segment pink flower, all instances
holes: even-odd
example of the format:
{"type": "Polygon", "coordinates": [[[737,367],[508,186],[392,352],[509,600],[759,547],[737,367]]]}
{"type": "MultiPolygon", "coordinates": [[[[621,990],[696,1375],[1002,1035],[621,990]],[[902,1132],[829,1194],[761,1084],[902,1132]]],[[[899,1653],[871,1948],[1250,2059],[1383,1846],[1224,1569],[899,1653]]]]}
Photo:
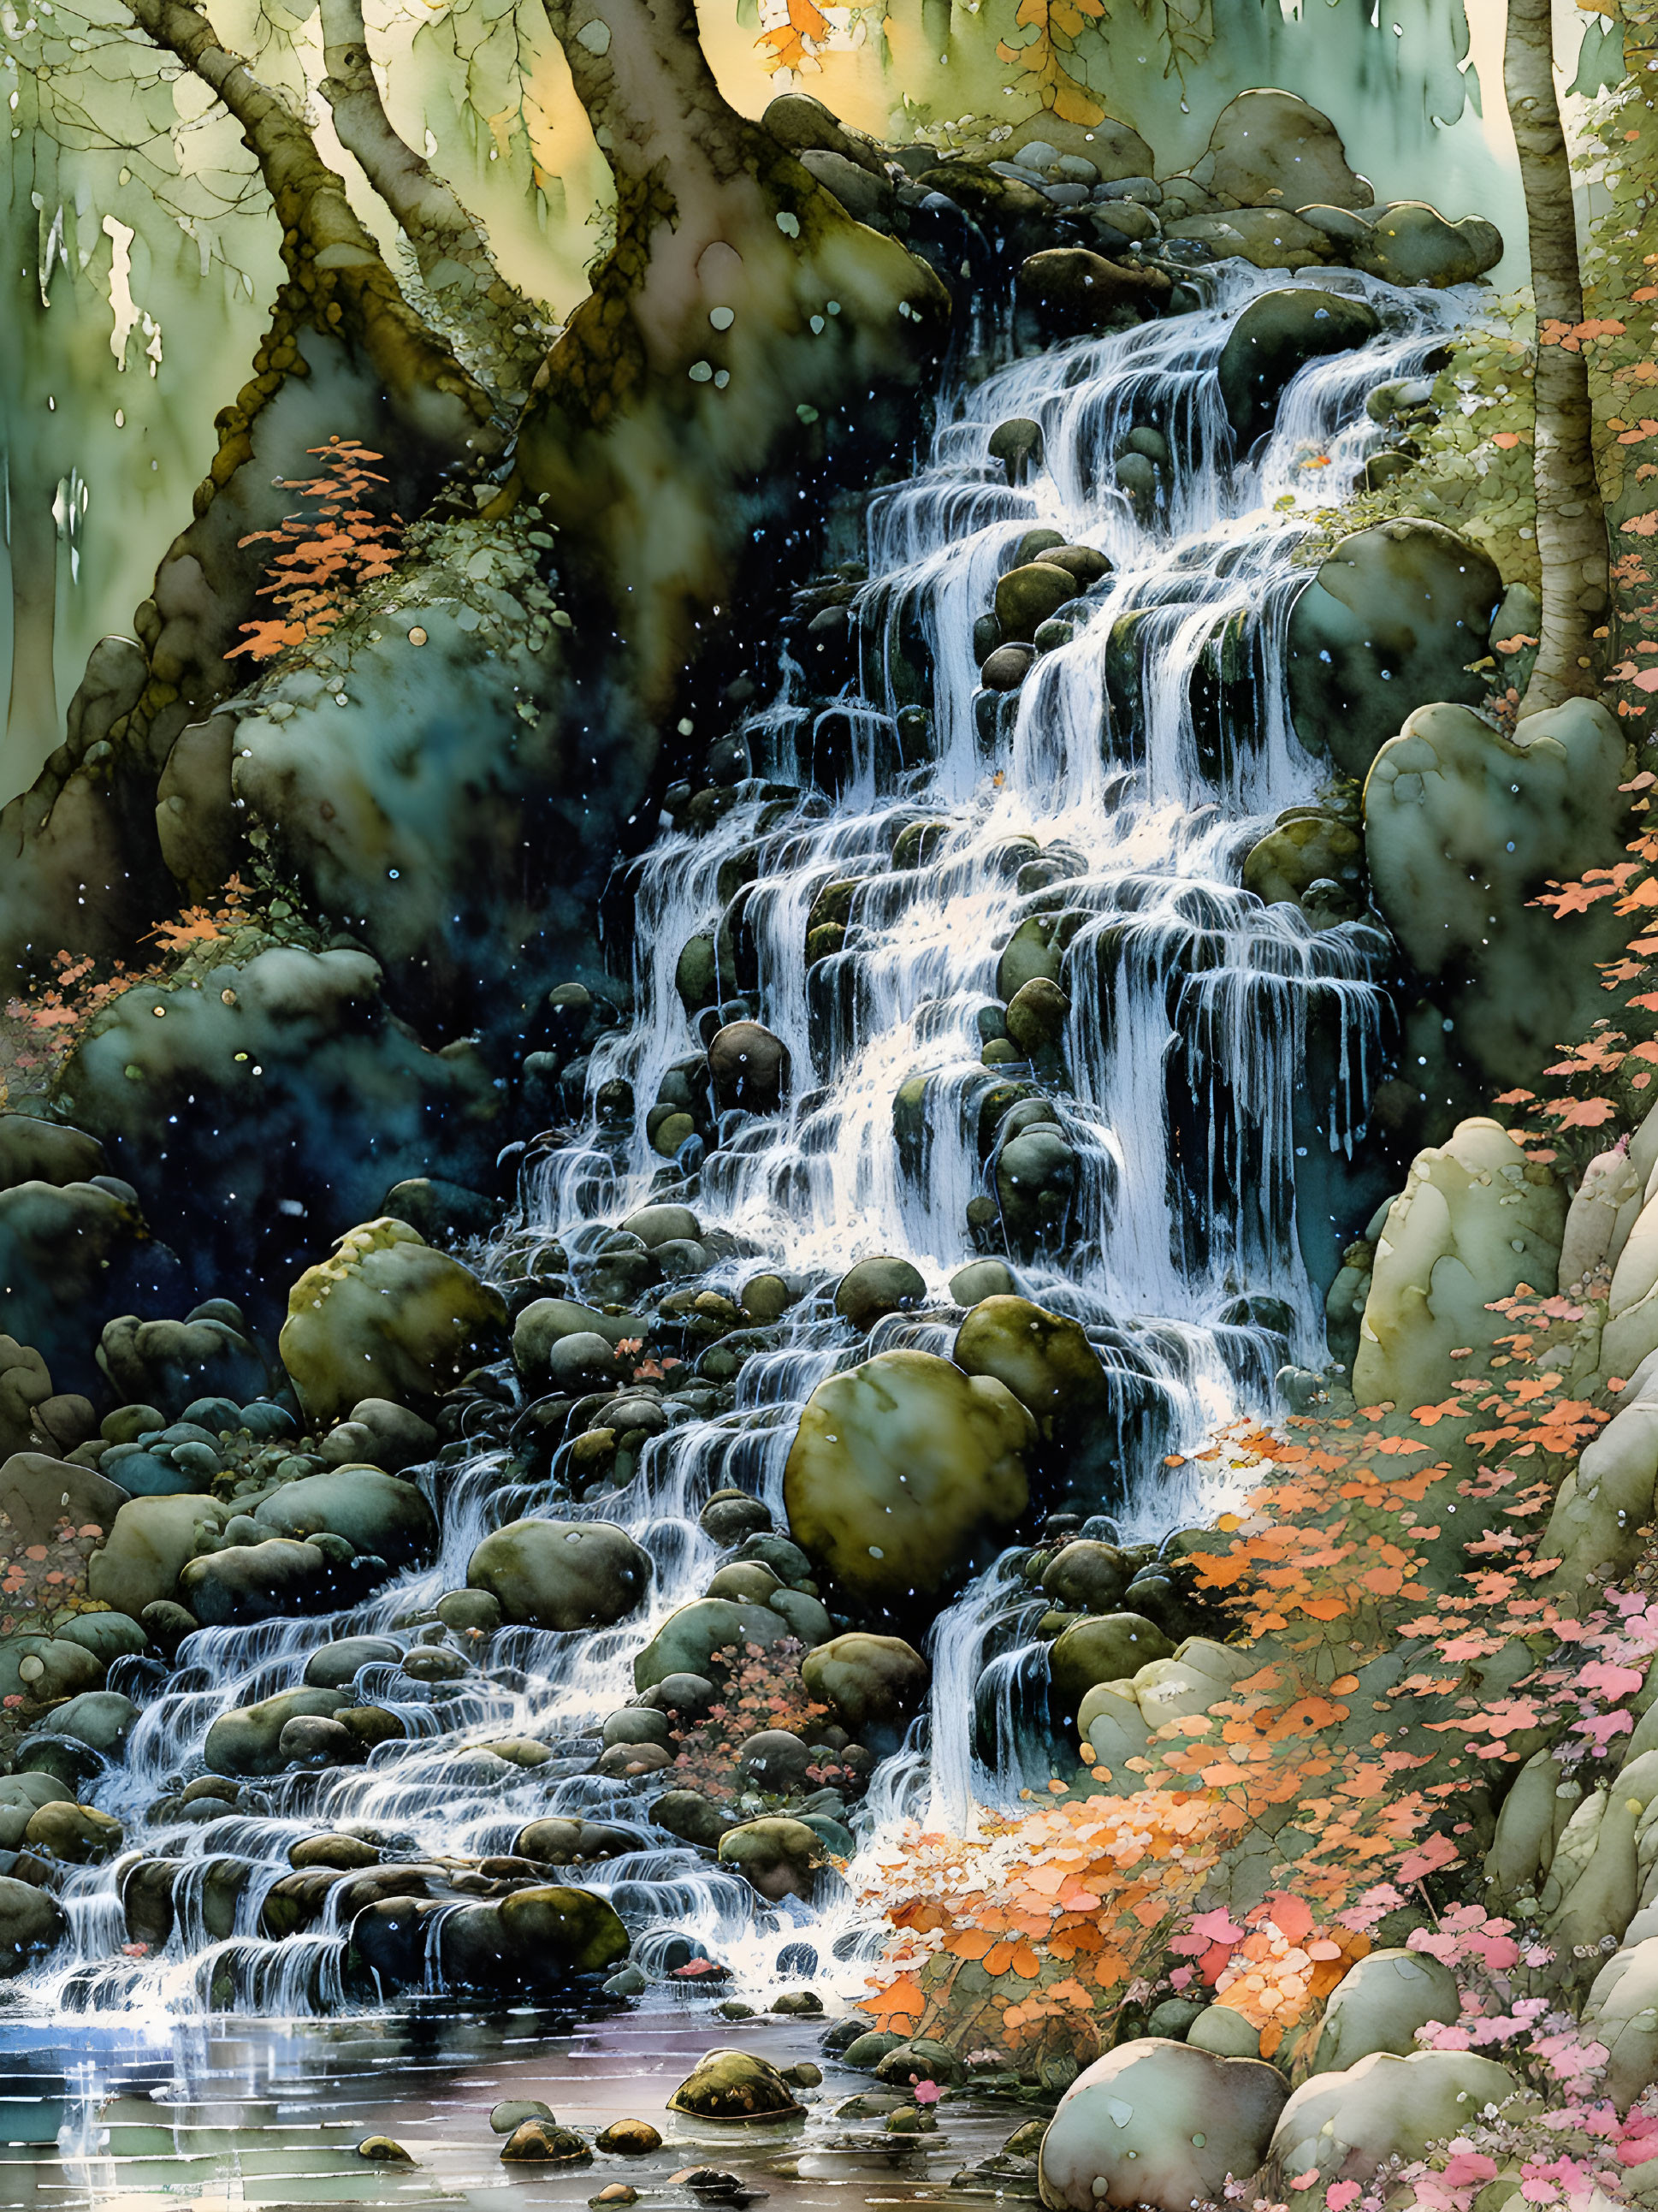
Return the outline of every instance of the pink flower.
{"type": "Polygon", "coordinates": [[[913,2086],[913,2092],[915,2102],[925,2109],[936,2105],[940,2100],[941,2091],[938,2083],[929,2079],[915,2082],[913,2086]]]}
{"type": "Polygon", "coordinates": [[[1329,2212],[1345,2212],[1345,2209],[1357,2202],[1363,2192],[1357,2182],[1348,2180],[1333,2184],[1326,2192],[1326,2204],[1329,2212]]]}

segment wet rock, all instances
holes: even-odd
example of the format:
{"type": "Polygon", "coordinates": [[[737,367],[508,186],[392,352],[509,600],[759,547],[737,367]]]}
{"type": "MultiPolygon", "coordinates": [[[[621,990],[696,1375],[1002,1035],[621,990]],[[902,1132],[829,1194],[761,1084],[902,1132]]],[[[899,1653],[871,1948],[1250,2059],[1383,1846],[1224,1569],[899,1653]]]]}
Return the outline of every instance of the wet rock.
{"type": "Polygon", "coordinates": [[[1034,645],[1011,643],[999,647],[988,654],[981,669],[981,681],[987,691],[1006,693],[1018,690],[1029,672],[1035,657],[1034,645]]]}
{"type": "Polygon", "coordinates": [[[120,1849],[125,1837],[119,1820],[91,1807],[59,1802],[42,1805],[30,1816],[23,1838],[27,1849],[42,1858],[80,1865],[100,1863],[120,1849]]]}
{"type": "Polygon", "coordinates": [[[1050,1675],[1056,1700],[1065,1712],[1076,1714],[1090,1689],[1133,1675],[1151,1661],[1172,1657],[1175,1646],[1152,1622],[1136,1613],[1122,1613],[1087,1617],[1065,1630],[1050,1650],[1050,1675]]]}
{"type": "Polygon", "coordinates": [[[1017,1294],[1017,1285],[1012,1273],[1003,1261],[988,1259],[971,1262],[951,1277],[948,1286],[950,1297],[957,1306],[973,1307],[987,1297],[1017,1294]]]}
{"type": "Polygon", "coordinates": [[[82,1614],[63,1625],[58,1640],[81,1645],[100,1666],[106,1666],[118,1657],[137,1656],[147,1649],[149,1639],[139,1624],[125,1614],[109,1612],[82,1614]]]}
{"type": "Polygon", "coordinates": [[[613,1625],[637,1608],[650,1583],[651,1560],[623,1529],[603,1521],[572,1522],[528,1519],[516,1522],[485,1538],[472,1553],[468,1570],[469,1584],[495,1596],[507,1621],[565,1631],[613,1625]]]}
{"type": "Polygon", "coordinates": [[[726,2049],[708,2052],[669,2099],[668,2109],[702,2121],[753,2122],[794,2118],[801,2110],[779,2070],[760,2057],[739,2051],[726,2049]]]}
{"type": "Polygon", "coordinates": [[[1040,1586],[1055,1607],[1072,1612],[1105,1613],[1119,1610],[1122,1596],[1135,1575],[1133,1564],[1117,1546],[1092,1540],[1071,1540],[1054,1553],[1042,1571],[1040,1586]]]}
{"type": "Polygon", "coordinates": [[[1221,354],[1218,372],[1221,398],[1241,447],[1247,449],[1274,421],[1280,395],[1297,372],[1310,360],[1362,344],[1381,328],[1376,313],[1363,301],[1307,285],[1265,293],[1249,303],[1234,324],[1221,354]]]}
{"type": "Polygon", "coordinates": [[[654,1250],[665,1243],[688,1241],[695,1243],[701,1239],[701,1231],[695,1215],[686,1206],[666,1203],[651,1205],[634,1212],[619,1225],[623,1233],[637,1237],[647,1249],[654,1250]]]}
{"type": "Polygon", "coordinates": [[[994,426],[987,445],[990,459],[1003,462],[1009,486],[1018,484],[1027,472],[1040,467],[1043,456],[1043,441],[1040,424],[1029,418],[1010,417],[994,426]]]}
{"type": "Polygon", "coordinates": [[[801,1415],[785,1473],[785,1498],[793,1535],[854,1603],[908,1613],[956,1586],[971,1563],[1020,1517],[1029,1500],[1027,1464],[1036,1440],[1035,1421],[1005,1386],[990,1376],[968,1377],[949,1363],[925,1352],[885,1352],[819,1385],[801,1415]]]}
{"type": "Polygon", "coordinates": [[[635,1687],[643,1692],[676,1674],[706,1675],[715,1654],[753,1641],[768,1649],[794,1632],[792,1623],[768,1606],[743,1605],[722,1599],[704,1598],[675,1610],[635,1661],[635,1687]]]}
{"type": "Polygon", "coordinates": [[[538,2118],[524,2120],[510,2135],[501,2153],[502,2161],[570,2166],[591,2162],[592,2153],[583,2138],[574,2131],[538,2118]]]}
{"type": "Polygon", "coordinates": [[[735,1109],[762,1115],[774,1114],[780,1107],[788,1080],[788,1053],[780,1039],[761,1024],[751,1020],[729,1024],[717,1031],[708,1048],[708,1067],[718,1104],[723,1109],[735,1109]]]}
{"type": "Polygon", "coordinates": [[[963,2070],[960,2061],[947,2045],[933,2038],[915,2037],[898,2044],[879,2059],[874,2069],[878,2079],[893,2086],[909,2085],[924,2081],[935,2081],[942,2086],[961,2081],[963,2070]]]}
{"type": "Polygon", "coordinates": [[[109,1173],[109,1164],[101,1145],[94,1137],[66,1123],[47,1121],[24,1114],[0,1114],[0,1191],[27,1182],[39,1182],[59,1188],[109,1173]]]}
{"type": "Polygon", "coordinates": [[[1052,2212],[1095,2212],[1096,2206],[1150,2206],[1160,2212],[1185,2212],[1194,2201],[1221,2201],[1227,2177],[1253,2174],[1260,2163],[1289,2091],[1277,2069],[1260,2060],[1223,2058],[1171,2041],[1142,2039],[1124,2044],[1085,2069],[1062,2096],[1041,2146],[1038,2183],[1042,2203],[1052,2212]]]}
{"type": "Polygon", "coordinates": [[[782,1586],[779,1577],[759,1560],[736,1561],[715,1571],[704,1595],[741,1603],[766,1604],[782,1586]]]}
{"type": "Polygon", "coordinates": [[[62,1909],[53,1896],[32,1884],[0,1875],[0,1978],[9,1978],[28,1969],[53,1948],[66,1931],[67,1922],[62,1909]]]}
{"type": "Polygon", "coordinates": [[[139,1716],[139,1708],[129,1698],[118,1692],[106,1690],[83,1692],[55,1707],[51,1717],[52,1731],[79,1741],[100,1753],[112,1753],[121,1750],[139,1716]]]}
{"type": "Polygon", "coordinates": [[[307,1270],[292,1288],[280,1341],[282,1359],[312,1420],[338,1419],[367,1395],[428,1403],[503,1346],[506,1310],[500,1296],[455,1259],[427,1244],[405,1224],[385,1217],[354,1229],[337,1240],[331,1258],[307,1270]]]}
{"type": "Polygon", "coordinates": [[[900,1638],[854,1632],[835,1638],[806,1654],[801,1667],[802,1678],[814,1698],[829,1706],[852,1736],[873,1749],[894,1748],[924,1698],[930,1677],[927,1663],[914,1648],[900,1638]]]}
{"type": "Polygon", "coordinates": [[[714,1492],[699,1515],[699,1526],[718,1546],[731,1547],[740,1544],[748,1535],[764,1533],[771,1528],[771,1516],[765,1507],[747,1493],[732,1488],[714,1492]]]}
{"type": "Polygon", "coordinates": [[[338,1639],[314,1651],[307,1663],[302,1681],[306,1686],[339,1691],[348,1689],[361,1668],[373,1664],[396,1665],[402,1658],[401,1647],[389,1638],[367,1636],[338,1639]]]}
{"type": "Polygon", "coordinates": [[[1025,1129],[998,1146],[994,1168],[997,1198],[1003,1223],[1011,1243],[1029,1256],[1040,1244],[1058,1243],[1063,1237],[1075,1194],[1077,1174],[1076,1154],[1059,1128],[1045,1126],[1025,1129]]]}
{"type": "Polygon", "coordinates": [[[811,1900],[818,1871],[826,1863],[821,1838],[800,1820],[780,1817],[763,1817],[727,1828],[719,1839],[718,1854],[721,1863],[735,1867],[761,1895],[772,1902],[791,1895],[811,1900]]]}
{"type": "Polygon", "coordinates": [[[331,1563],[324,1553],[313,1544],[272,1537],[253,1544],[232,1546],[188,1562],[179,1577],[179,1596],[197,1621],[207,1627],[238,1625],[328,1609],[338,1599],[331,1563]]]}
{"type": "Polygon", "coordinates": [[[376,2162],[396,2162],[414,2163],[412,2154],[393,2139],[385,2135],[375,2135],[364,2138],[357,2146],[357,2155],[365,2160],[376,2162]]]}
{"type": "Polygon", "coordinates": [[[890,1255],[881,1255],[858,1262],[841,1279],[835,1292],[835,1310],[862,1332],[867,1332],[881,1317],[890,1313],[914,1310],[924,1303],[927,1293],[925,1279],[910,1261],[890,1255]]]}
{"type": "Polygon", "coordinates": [[[853,2069],[873,2072],[889,2051],[900,2048],[908,2039],[890,2031],[867,2030],[856,2035],[840,2052],[842,2062],[853,2069]]]}
{"type": "Polygon", "coordinates": [[[1005,1016],[1008,1036],[1026,1058],[1061,1047],[1071,1003],[1067,994],[1048,977],[1035,977],[1023,986],[1008,1005],[1005,1016]]]}
{"type": "Polygon", "coordinates": [[[733,1816],[723,1811],[701,1792],[688,1790],[669,1790],[656,1800],[650,1811],[653,1824],[701,1849],[716,1850],[723,1836],[738,1823],[733,1816]]]}
{"type": "Polygon", "coordinates": [[[1244,886],[1268,904],[1301,902],[1313,883],[1325,879],[1338,883],[1349,896],[1354,915],[1362,910],[1365,874],[1363,840],[1358,824],[1342,817],[1312,808],[1296,808],[1279,817],[1277,825],[1251,848],[1242,872],[1244,886]]]}
{"type": "Polygon", "coordinates": [[[1615,865],[1622,854],[1625,740],[1621,726],[1599,702],[1579,699],[1524,719],[1510,739],[1467,708],[1447,703],[1422,707],[1378,753],[1365,790],[1366,842],[1376,902],[1455,1027],[1457,1052],[1494,1086],[1536,1085],[1560,1039],[1587,1035],[1602,1002],[1594,966],[1620,951],[1627,927],[1604,908],[1563,920],[1530,903],[1542,885],[1615,865]]]}
{"type": "MultiPolygon", "coordinates": [[[[644,1335],[644,1325],[633,1316],[616,1317],[568,1299],[536,1299],[519,1314],[513,1330],[512,1348],[514,1364],[528,1387],[544,1390],[550,1381],[553,1355],[561,1341],[574,1336],[598,1336],[610,1350],[624,1339],[644,1335]]],[[[605,1378],[614,1381],[613,1370],[605,1378]]]]}
{"type": "Polygon", "coordinates": [[[1061,970],[1062,947],[1054,942],[1055,921],[1052,915],[1031,915],[1020,924],[1011,937],[999,962],[996,987],[999,998],[1009,1004],[1027,982],[1038,975],[1057,983],[1061,970]]]}
{"type": "Polygon", "coordinates": [[[556,2118],[552,2110],[544,2100],[531,2099],[513,2099],[498,2103],[491,2109],[489,2122],[492,2131],[498,2135],[509,2135],[526,2121],[537,2120],[551,2123],[556,2118]]]}
{"type": "Polygon", "coordinates": [[[1169,241],[1193,240],[1204,246],[1213,258],[1241,258],[1259,269],[1295,270],[1326,265],[1342,258],[1326,232],[1285,210],[1242,208],[1221,213],[1199,215],[1172,222],[1164,227],[1163,237],[1169,241]]]}
{"type": "Polygon", "coordinates": [[[220,1715],[210,1727],[203,1747],[206,1765],[216,1773],[235,1777],[270,1776],[281,1771],[283,1763],[278,1745],[286,1722],[301,1715],[332,1717],[343,1700],[337,1691],[298,1688],[220,1715]]]}
{"type": "Polygon", "coordinates": [[[1031,641],[1038,627],[1078,593],[1078,581],[1067,570],[1038,559],[1011,569],[999,579],[996,587],[995,611],[1003,637],[1009,641],[1031,641]]]}
{"type": "Polygon", "coordinates": [[[625,2207],[638,2203],[639,2192],[629,2185],[620,2183],[610,2183],[588,2200],[590,2205],[595,2207],[621,2206],[625,2207]]]}
{"type": "Polygon", "coordinates": [[[383,1398],[367,1397],[352,1407],[348,1426],[367,1432],[368,1445],[362,1452],[340,1455],[337,1463],[344,1464],[347,1459],[361,1459],[394,1475],[433,1456],[440,1442],[435,1429],[411,1410],[383,1398]]]}
{"type": "Polygon", "coordinates": [[[140,1617],[141,1623],[152,1643],[167,1656],[173,1656],[185,1638],[195,1632],[199,1625],[187,1609],[172,1601],[156,1601],[143,1606],[140,1617]]]}
{"type": "Polygon", "coordinates": [[[96,1690],[105,1670],[96,1657],[82,1645],[64,1638],[26,1635],[8,1637],[0,1641],[0,1696],[27,1695],[36,1703],[51,1701],[96,1690]]]}
{"type": "Polygon", "coordinates": [[[119,1509],[104,1549],[94,1554],[88,1569],[90,1595],[131,1617],[141,1619],[152,1602],[176,1601],[180,1573],[189,1561],[216,1542],[227,1516],[224,1509],[203,1497],[135,1498],[119,1509]]]}
{"type": "Polygon", "coordinates": [[[435,1608],[439,1620],[453,1632],[463,1636],[487,1636],[497,1632],[502,1625],[503,1616],[499,1601],[485,1591],[467,1589],[446,1592],[435,1608]]]}
{"type": "Polygon", "coordinates": [[[1140,311],[1165,301],[1173,286],[1163,270],[1139,264],[1114,261],[1084,246],[1045,248],[1029,257],[1018,267],[1015,283],[1020,301],[1033,311],[1043,330],[1057,337],[1088,333],[1114,325],[1123,310],[1140,311]]]}
{"type": "Polygon", "coordinates": [[[670,1741],[670,1725],[665,1714],[646,1707],[624,1707],[609,1716],[603,1726],[602,1739],[605,1746],[650,1744],[665,1747],[670,1741]]]}
{"type": "Polygon", "coordinates": [[[639,1847],[624,1830],[573,1817],[550,1816],[531,1822],[519,1831],[513,1844],[515,1856],[546,1865],[572,1865],[595,1863],[625,1855],[639,1847]]]}
{"type": "Polygon", "coordinates": [[[1475,216],[1453,224],[1430,204],[1419,202],[1394,203],[1380,210],[1351,256],[1355,265],[1394,285],[1442,288],[1472,283],[1501,259],[1504,243],[1496,227],[1475,216]]]}
{"type": "Polygon", "coordinates": [[[1363,778],[1383,746],[1417,709],[1434,702],[1480,703],[1485,687],[1467,666],[1484,656],[1493,614],[1503,593],[1499,572],[1486,555],[1442,524],[1412,518],[1382,523],[1339,539],[1294,605],[1287,635],[1287,678],[1291,715],[1297,735],[1309,750],[1328,755],[1345,775],[1363,778]]]}
{"type": "Polygon", "coordinates": [[[1313,204],[1357,210],[1373,203],[1370,183],[1350,169],[1339,135],[1327,116],[1295,94],[1276,88],[1247,90],[1228,102],[1217,119],[1203,156],[1188,173],[1193,183],[1250,209],[1272,204],[1295,210],[1313,204]]]}
{"type": "Polygon", "coordinates": [[[813,1756],[807,1744],[798,1735],[784,1729],[762,1729],[744,1741],[737,1753],[738,1771],[753,1787],[766,1794],[780,1796],[802,1787],[813,1756]]]}
{"type": "Polygon", "coordinates": [[[253,1517],[276,1534],[303,1540],[325,1531],[344,1537],[356,1553],[378,1557],[394,1569],[428,1557],[436,1550],[439,1528],[430,1506],[419,1489],[371,1465],[348,1466],[282,1486],[256,1507],[253,1517]]]}
{"type": "MultiPolygon", "coordinates": [[[[1114,1474],[1110,1389],[1099,1358],[1079,1322],[1054,1314],[1018,1296],[998,1295],[975,1304],[958,1331],[952,1350],[953,1362],[970,1376],[987,1376],[1003,1383],[1036,1421],[1044,1469],[1080,1492],[1105,1490],[1114,1474]]],[[[1034,1128],[1005,1149],[1000,1159],[1042,1134],[1034,1128]]]]}
{"type": "Polygon", "coordinates": [[[48,1544],[60,1522],[69,1519],[78,1529],[93,1523],[108,1532],[126,1501],[126,1490],[70,1460],[50,1460],[43,1451],[15,1451],[0,1468],[0,1508],[21,1544],[48,1544]]]}
{"type": "Polygon", "coordinates": [[[297,1872],[322,1869],[345,1872],[358,1871],[380,1863],[380,1853],[377,1848],[361,1838],[347,1835],[325,1834],[302,1839],[289,1848],[288,1863],[297,1872]]]}
{"type": "Polygon", "coordinates": [[[661,2147],[663,2137],[651,2124],[635,2118],[623,2118],[610,2124],[595,2138],[596,2148],[610,2154],[634,2157],[651,2154],[661,2147]]]}
{"type": "Polygon", "coordinates": [[[1429,2145],[1458,2135],[1478,2120],[1488,2104],[1500,2107],[1519,2093],[1520,2084],[1505,2068],[1472,2051],[1424,2051],[1406,2057],[1375,2052],[1339,2073],[1318,2075],[1303,2083],[1284,2105],[1272,2136],[1267,2171],[1273,2176],[1311,2172],[1320,2189],[1344,2180],[1366,2184],[1389,2159],[1406,2160],[1424,2155],[1429,2145]]]}

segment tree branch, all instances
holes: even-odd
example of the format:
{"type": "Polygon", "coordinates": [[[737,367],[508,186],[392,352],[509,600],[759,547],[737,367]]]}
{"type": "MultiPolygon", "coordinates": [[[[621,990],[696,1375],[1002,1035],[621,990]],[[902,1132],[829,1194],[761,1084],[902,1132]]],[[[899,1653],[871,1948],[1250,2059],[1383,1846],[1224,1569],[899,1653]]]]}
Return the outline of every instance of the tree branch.
{"type": "Polygon", "coordinates": [[[526,382],[556,331],[544,325],[536,308],[501,275],[483,230],[449,186],[395,130],[382,102],[368,51],[361,0],[320,0],[326,74],[320,88],[330,104],[338,137],[392,212],[411,246],[422,278],[446,307],[486,322],[487,349],[526,382]]]}
{"type": "Polygon", "coordinates": [[[1519,713],[1523,717],[1597,690],[1594,632],[1606,619],[1609,601],[1607,536],[1594,462],[1587,362],[1578,342],[1564,343],[1584,319],[1571,174],[1555,87],[1550,0],[1509,0],[1503,84],[1515,133],[1527,216],[1538,332],[1534,377],[1536,526],[1543,610],[1539,655],[1519,713]]]}

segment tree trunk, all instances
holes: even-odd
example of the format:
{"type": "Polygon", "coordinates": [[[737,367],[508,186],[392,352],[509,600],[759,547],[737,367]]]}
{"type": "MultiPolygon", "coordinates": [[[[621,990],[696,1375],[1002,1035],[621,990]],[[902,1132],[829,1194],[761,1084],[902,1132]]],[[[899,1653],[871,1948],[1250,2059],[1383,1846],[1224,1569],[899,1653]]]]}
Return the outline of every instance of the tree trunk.
{"type": "Polygon", "coordinates": [[[1597,690],[1596,631],[1606,623],[1609,602],[1606,532],[1594,464],[1587,361],[1573,332],[1584,319],[1571,175],[1554,81],[1550,0],[1509,0],[1503,84],[1516,142],[1527,217],[1538,332],[1534,379],[1536,533],[1541,574],[1541,633],[1537,662],[1519,711],[1523,717],[1597,690]]]}
{"type": "Polygon", "coordinates": [[[463,327],[477,323],[482,344],[477,372],[489,381],[525,387],[556,333],[530,302],[501,276],[481,228],[447,185],[394,128],[382,102],[367,47],[361,0],[320,0],[325,75],[321,88],[331,106],[337,135],[392,212],[411,246],[422,280],[444,309],[463,327]]]}

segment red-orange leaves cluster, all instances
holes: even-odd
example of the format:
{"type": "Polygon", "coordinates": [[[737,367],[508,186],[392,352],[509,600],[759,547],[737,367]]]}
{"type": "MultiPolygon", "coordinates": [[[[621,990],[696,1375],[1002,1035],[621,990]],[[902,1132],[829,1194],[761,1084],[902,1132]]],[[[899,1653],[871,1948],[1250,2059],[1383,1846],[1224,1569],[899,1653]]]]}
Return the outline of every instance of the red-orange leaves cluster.
{"type": "Polygon", "coordinates": [[[288,515],[273,530],[256,532],[238,541],[242,547],[265,542],[276,547],[256,595],[270,600],[280,611],[278,618],[243,623],[244,642],[231,648],[226,659],[246,653],[261,661],[335,626],[350,598],[365,585],[392,572],[399,553],[401,518],[377,514],[368,501],[388,480],[367,465],[383,457],[351,440],[335,438],[326,447],[308,450],[324,463],[320,473],[312,479],[283,480],[283,487],[316,503],[316,513],[288,515]]]}

